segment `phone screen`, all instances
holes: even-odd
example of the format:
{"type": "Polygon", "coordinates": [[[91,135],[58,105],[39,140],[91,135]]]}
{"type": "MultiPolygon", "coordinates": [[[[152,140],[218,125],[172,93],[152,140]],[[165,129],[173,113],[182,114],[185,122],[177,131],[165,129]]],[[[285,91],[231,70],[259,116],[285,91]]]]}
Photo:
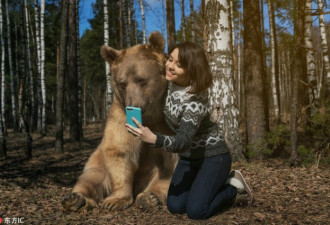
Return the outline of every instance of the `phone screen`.
{"type": "Polygon", "coordinates": [[[141,109],[137,107],[135,107],[127,106],[126,109],[126,120],[128,124],[134,127],[138,128],[134,121],[132,119],[133,116],[142,126],[142,116],[141,109]]]}

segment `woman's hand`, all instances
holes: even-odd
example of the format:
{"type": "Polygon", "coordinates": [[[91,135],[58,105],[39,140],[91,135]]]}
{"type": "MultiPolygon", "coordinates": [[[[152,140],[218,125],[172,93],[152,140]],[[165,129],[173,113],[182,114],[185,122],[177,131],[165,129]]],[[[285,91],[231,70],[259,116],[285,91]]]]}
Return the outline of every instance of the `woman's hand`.
{"type": "Polygon", "coordinates": [[[136,124],[139,127],[137,128],[136,128],[126,123],[125,125],[128,131],[134,135],[142,141],[151,144],[155,144],[156,142],[157,136],[147,127],[142,126],[133,116],[132,119],[136,124]]]}

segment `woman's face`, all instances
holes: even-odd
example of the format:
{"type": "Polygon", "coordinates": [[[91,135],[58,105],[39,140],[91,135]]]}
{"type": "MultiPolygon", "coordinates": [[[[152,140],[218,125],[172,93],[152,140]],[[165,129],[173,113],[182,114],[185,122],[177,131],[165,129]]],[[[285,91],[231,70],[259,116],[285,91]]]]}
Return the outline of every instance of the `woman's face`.
{"type": "Polygon", "coordinates": [[[166,63],[166,79],[169,81],[171,81],[178,85],[183,86],[188,86],[189,84],[189,76],[186,74],[184,69],[182,68],[178,58],[179,58],[179,49],[177,48],[175,48],[171,53],[169,58],[166,63]]]}

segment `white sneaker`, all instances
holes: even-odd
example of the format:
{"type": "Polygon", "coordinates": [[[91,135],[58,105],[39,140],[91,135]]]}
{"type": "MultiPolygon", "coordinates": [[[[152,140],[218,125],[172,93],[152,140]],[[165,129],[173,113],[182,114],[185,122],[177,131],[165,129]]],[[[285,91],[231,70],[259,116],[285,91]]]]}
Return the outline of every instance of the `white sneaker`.
{"type": "Polygon", "coordinates": [[[252,191],[246,182],[243,176],[240,171],[236,170],[235,170],[230,173],[226,183],[228,183],[233,186],[236,187],[239,194],[246,193],[247,193],[248,197],[249,197],[249,201],[248,205],[250,205],[252,204],[254,199],[253,196],[252,191]]]}

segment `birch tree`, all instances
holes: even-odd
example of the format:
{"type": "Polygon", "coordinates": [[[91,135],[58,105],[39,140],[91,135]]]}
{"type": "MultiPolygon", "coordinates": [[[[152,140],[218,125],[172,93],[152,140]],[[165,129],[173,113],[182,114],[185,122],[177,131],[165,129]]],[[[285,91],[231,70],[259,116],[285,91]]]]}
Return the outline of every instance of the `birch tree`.
{"type": "Polygon", "coordinates": [[[213,85],[210,90],[210,103],[211,119],[219,124],[220,129],[224,131],[223,135],[227,144],[231,151],[234,160],[244,160],[243,151],[239,131],[239,125],[238,118],[239,112],[236,106],[236,99],[233,82],[232,57],[231,35],[230,22],[230,15],[229,0],[206,0],[206,22],[207,44],[207,51],[209,55],[210,66],[213,77],[213,85]]]}
{"type": "Polygon", "coordinates": [[[40,52],[41,56],[40,61],[40,76],[41,80],[42,100],[42,135],[46,135],[46,94],[45,75],[45,70],[44,72],[45,64],[45,49],[44,30],[44,26],[45,4],[45,0],[41,0],[41,4],[40,21],[40,47],[41,45],[40,52]]]}
{"type": "Polygon", "coordinates": [[[261,150],[264,148],[265,144],[266,131],[268,130],[267,123],[268,119],[266,115],[267,107],[267,101],[265,73],[263,64],[262,37],[260,19],[260,8],[259,1],[255,1],[243,0],[244,33],[244,72],[246,113],[247,141],[248,145],[252,147],[249,153],[252,153],[252,149],[257,152],[253,152],[258,158],[262,158],[262,154],[261,150]]]}
{"type": "Polygon", "coordinates": [[[146,31],[145,18],[144,7],[143,0],[139,0],[139,3],[141,12],[142,26],[143,40],[143,44],[146,44],[146,31]]]}
{"type": "Polygon", "coordinates": [[[1,120],[4,134],[6,134],[5,115],[5,83],[6,85],[5,76],[5,47],[4,38],[3,23],[2,4],[0,0],[0,28],[1,54],[1,120]]]}
{"type": "MultiPolygon", "coordinates": [[[[313,20],[312,11],[312,0],[306,0],[305,11],[305,20],[304,39],[306,51],[307,72],[308,86],[309,103],[310,105],[314,105],[316,94],[317,89],[316,84],[317,84],[316,79],[316,68],[313,44],[312,39],[312,24],[313,20]]],[[[311,110],[312,114],[313,110],[311,110]]]]}
{"type": "Polygon", "coordinates": [[[18,126],[17,107],[16,95],[15,93],[14,74],[13,61],[12,57],[11,38],[11,27],[9,13],[8,0],[5,1],[5,2],[7,26],[7,37],[8,53],[8,57],[10,76],[10,80],[11,100],[12,113],[13,121],[13,125],[14,131],[18,132],[18,126]]]}
{"type": "Polygon", "coordinates": [[[327,94],[329,94],[330,92],[330,65],[328,51],[327,35],[325,27],[324,18],[323,12],[324,6],[323,0],[318,0],[318,9],[320,13],[319,18],[319,23],[321,39],[321,45],[323,54],[323,58],[324,68],[326,76],[326,80],[327,94]]]}
{"type": "Polygon", "coordinates": [[[279,95],[278,66],[278,60],[277,45],[276,34],[275,17],[273,0],[267,0],[268,8],[269,25],[270,33],[270,39],[271,61],[271,81],[272,91],[274,110],[274,114],[276,123],[280,123],[280,99],[279,95]]]}
{"type": "MultiPolygon", "coordinates": [[[[112,93],[110,79],[110,65],[107,63],[105,63],[105,67],[106,83],[106,109],[108,113],[108,111],[112,102],[112,93]]],[[[108,9],[108,0],[104,0],[104,39],[104,43],[105,45],[109,45],[109,28],[108,9]]]]}
{"type": "Polygon", "coordinates": [[[37,76],[37,83],[38,103],[38,111],[37,116],[38,114],[37,125],[37,129],[39,133],[42,133],[42,116],[43,102],[42,97],[41,78],[41,50],[40,31],[40,22],[39,18],[40,18],[38,1],[34,0],[35,23],[35,27],[36,49],[36,54],[37,70],[36,68],[37,76]]]}

